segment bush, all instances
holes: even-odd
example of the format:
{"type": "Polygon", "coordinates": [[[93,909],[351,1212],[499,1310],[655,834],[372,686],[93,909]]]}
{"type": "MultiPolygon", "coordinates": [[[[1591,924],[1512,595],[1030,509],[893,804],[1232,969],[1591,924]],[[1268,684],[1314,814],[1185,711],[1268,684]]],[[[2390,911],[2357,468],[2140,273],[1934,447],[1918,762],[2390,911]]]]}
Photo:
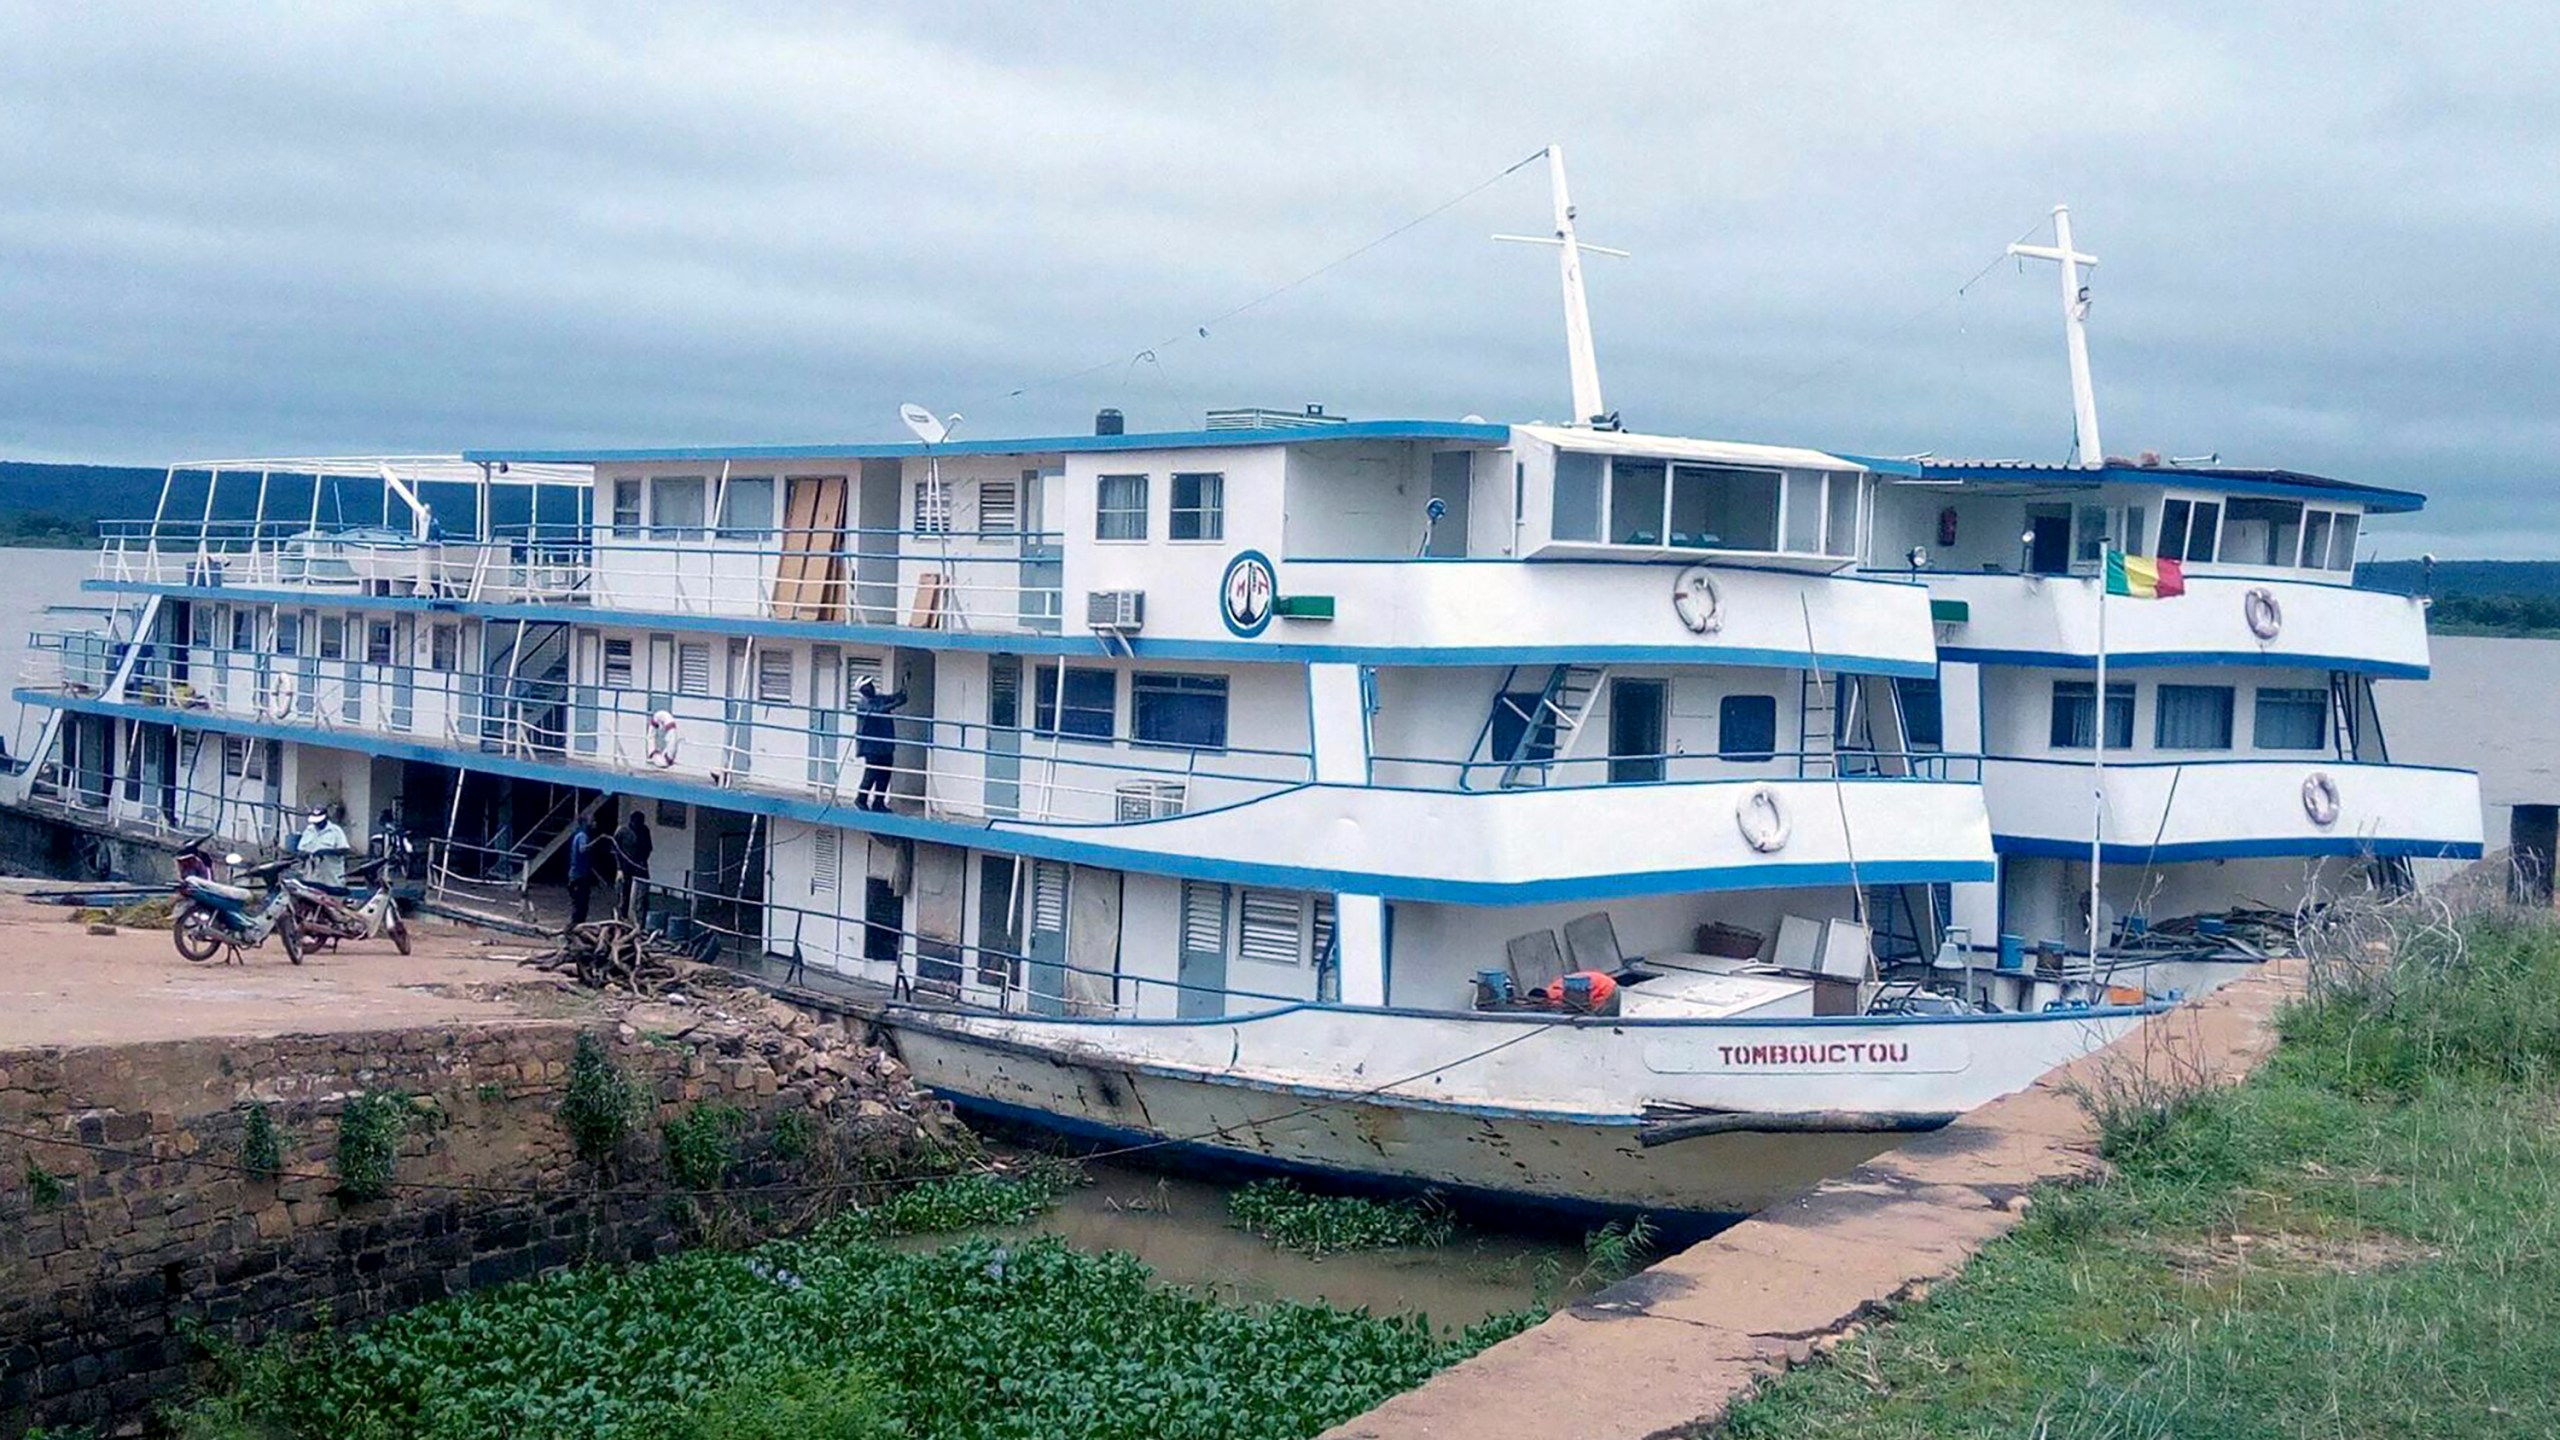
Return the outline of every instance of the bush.
{"type": "Polygon", "coordinates": [[[602,1163],[616,1156],[630,1135],[643,1102],[637,1085],[615,1064],[602,1040],[592,1032],[579,1034],[558,1113],[577,1156],[592,1163],[602,1163]]]}
{"type": "Polygon", "coordinates": [[[372,1091],[346,1102],[340,1116],[336,1164],[340,1182],[338,1195],[345,1202],[361,1202],[381,1199],[390,1193],[401,1140],[413,1112],[408,1097],[392,1091],[372,1091]]]}
{"type": "Polygon", "coordinates": [[[736,1106],[705,1102],[696,1104],[664,1125],[663,1133],[666,1161],[670,1177],[682,1189],[707,1191],[721,1189],[737,1159],[738,1138],[747,1126],[747,1116],[736,1106]]]}
{"type": "Polygon", "coordinates": [[[239,1146],[239,1164],[253,1178],[274,1180],[282,1171],[282,1141],[267,1105],[251,1104],[246,1109],[243,1131],[239,1146]]]}

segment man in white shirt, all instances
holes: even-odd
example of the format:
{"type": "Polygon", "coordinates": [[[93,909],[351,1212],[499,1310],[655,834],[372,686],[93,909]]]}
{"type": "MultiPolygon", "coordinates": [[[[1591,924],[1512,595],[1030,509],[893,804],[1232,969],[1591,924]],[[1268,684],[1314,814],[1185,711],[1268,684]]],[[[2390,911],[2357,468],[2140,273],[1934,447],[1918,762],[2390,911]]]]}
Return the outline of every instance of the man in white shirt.
{"type": "Polygon", "coordinates": [[[295,846],[297,853],[308,857],[307,872],[313,880],[335,885],[344,883],[346,858],[351,848],[346,831],[335,821],[326,806],[314,808],[309,814],[305,829],[297,838],[295,846]]]}

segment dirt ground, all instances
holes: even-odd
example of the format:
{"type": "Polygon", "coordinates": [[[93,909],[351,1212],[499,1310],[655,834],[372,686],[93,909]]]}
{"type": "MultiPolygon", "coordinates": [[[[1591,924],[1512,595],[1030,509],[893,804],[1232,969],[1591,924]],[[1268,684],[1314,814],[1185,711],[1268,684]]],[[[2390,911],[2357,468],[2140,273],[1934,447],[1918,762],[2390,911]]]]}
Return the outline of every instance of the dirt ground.
{"type": "Polygon", "coordinates": [[[275,941],[246,954],[244,965],[192,964],[176,953],[165,927],[123,928],[111,936],[88,935],[67,909],[24,900],[25,890],[59,887],[59,882],[0,880],[0,1048],[119,1043],[224,1035],[257,1036],[337,1032],[458,1022],[487,1023],[570,1015],[595,1002],[563,992],[546,978],[511,962],[529,943],[427,917],[412,917],[415,954],[402,958],[387,940],[350,943],[338,952],[313,951],[299,967],[289,963],[275,941]]]}

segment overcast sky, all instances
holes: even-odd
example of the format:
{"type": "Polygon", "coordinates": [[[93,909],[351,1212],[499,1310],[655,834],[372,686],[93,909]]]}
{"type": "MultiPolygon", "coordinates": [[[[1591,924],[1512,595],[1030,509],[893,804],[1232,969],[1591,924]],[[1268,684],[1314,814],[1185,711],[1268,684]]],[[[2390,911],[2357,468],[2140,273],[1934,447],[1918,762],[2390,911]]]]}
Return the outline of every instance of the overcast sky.
{"type": "Polygon", "coordinates": [[[2429,511],[2374,530],[2382,554],[2560,555],[2552,456],[2560,450],[2560,23],[2549,5],[2414,5],[2356,17],[2339,5],[1419,4],[1128,6],[1105,4],[741,5],[98,5],[0,0],[0,457],[153,463],[214,455],[899,438],[900,400],[965,412],[971,436],[1081,431],[1108,404],[1139,429],[1190,428],[1208,405],[1321,403],[1359,418],[1561,418],[1569,408],[1553,259],[1487,235],[1548,228],[1545,175],[1532,166],[1243,315],[1195,328],[1434,209],[1553,140],[1566,148],[1584,237],[1636,253],[1589,263],[1605,393],[1631,428],[1880,452],[2063,459],[2072,427],[2054,273],[2008,262],[1957,288],[2065,200],[2096,270],[2091,342],[2107,447],[2287,466],[2430,491],[2429,511]]]}

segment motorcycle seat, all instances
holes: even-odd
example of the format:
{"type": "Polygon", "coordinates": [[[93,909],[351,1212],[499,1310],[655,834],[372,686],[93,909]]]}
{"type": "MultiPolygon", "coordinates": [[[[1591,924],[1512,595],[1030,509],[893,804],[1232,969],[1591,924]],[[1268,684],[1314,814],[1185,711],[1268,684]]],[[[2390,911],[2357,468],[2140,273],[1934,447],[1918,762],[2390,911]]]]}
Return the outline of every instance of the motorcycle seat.
{"type": "Polygon", "coordinates": [[[245,902],[254,898],[252,890],[244,886],[211,880],[198,880],[193,883],[199,891],[218,897],[245,902]]]}

